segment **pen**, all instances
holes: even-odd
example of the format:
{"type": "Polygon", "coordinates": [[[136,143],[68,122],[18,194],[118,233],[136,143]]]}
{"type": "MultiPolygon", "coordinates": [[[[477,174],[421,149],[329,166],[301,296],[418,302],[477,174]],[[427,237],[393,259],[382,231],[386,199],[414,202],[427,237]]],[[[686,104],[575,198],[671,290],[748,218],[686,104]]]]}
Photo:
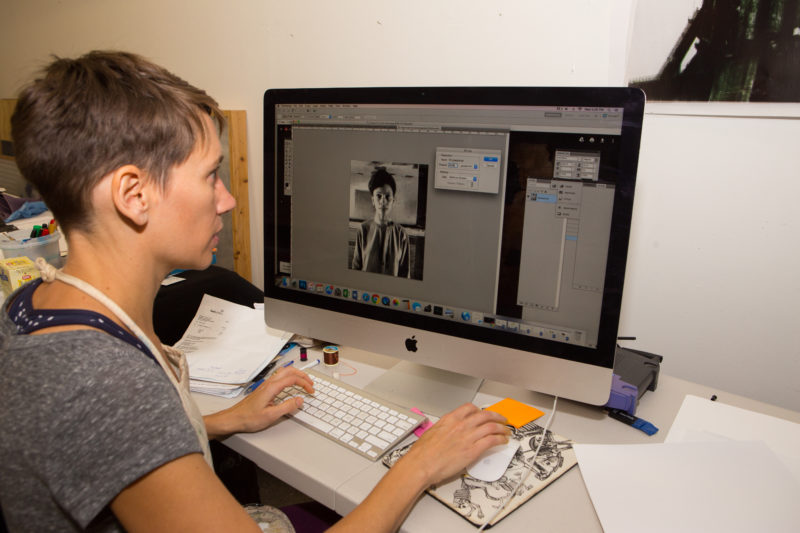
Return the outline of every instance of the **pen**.
{"type": "Polygon", "coordinates": [[[293,342],[290,342],[285,344],[278,354],[280,356],[284,355],[293,349],[297,344],[293,342]]]}
{"type": "Polygon", "coordinates": [[[297,345],[294,343],[287,343],[282,349],[269,364],[264,367],[254,378],[254,382],[265,377],[276,365],[279,359],[283,357],[287,353],[297,345]]]}
{"type": "MultiPolygon", "coordinates": [[[[254,382],[249,385],[245,391],[245,395],[248,394],[254,390],[263,382],[267,374],[277,365],[277,359],[283,356],[296,346],[296,343],[291,342],[284,345],[284,346],[272,362],[271,362],[260,372],[256,376],[254,382]]],[[[291,361],[283,366],[285,367],[295,363],[291,361]]]]}
{"type": "Polygon", "coordinates": [[[257,380],[264,378],[271,370],[276,366],[277,362],[278,361],[274,360],[268,364],[263,370],[256,375],[254,379],[257,380]]]}
{"type": "Polygon", "coordinates": [[[301,370],[305,370],[315,366],[321,362],[319,361],[321,360],[317,359],[316,360],[303,366],[298,369],[301,370]]]}
{"type": "Polygon", "coordinates": [[[291,360],[288,362],[281,366],[284,368],[285,368],[289,366],[294,364],[294,360],[291,360]]]}
{"type": "Polygon", "coordinates": [[[258,380],[249,385],[245,391],[245,395],[249,394],[257,388],[264,380],[264,378],[262,378],[258,380]]]}

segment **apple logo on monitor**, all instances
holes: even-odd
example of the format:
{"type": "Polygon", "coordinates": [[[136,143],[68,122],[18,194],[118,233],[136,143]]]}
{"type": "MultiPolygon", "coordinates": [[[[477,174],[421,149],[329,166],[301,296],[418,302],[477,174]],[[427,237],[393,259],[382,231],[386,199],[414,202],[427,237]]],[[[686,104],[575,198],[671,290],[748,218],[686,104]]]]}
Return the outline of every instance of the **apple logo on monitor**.
{"type": "Polygon", "coordinates": [[[405,346],[408,351],[412,352],[416,352],[417,350],[417,341],[413,335],[411,338],[407,338],[405,341],[405,346]]]}

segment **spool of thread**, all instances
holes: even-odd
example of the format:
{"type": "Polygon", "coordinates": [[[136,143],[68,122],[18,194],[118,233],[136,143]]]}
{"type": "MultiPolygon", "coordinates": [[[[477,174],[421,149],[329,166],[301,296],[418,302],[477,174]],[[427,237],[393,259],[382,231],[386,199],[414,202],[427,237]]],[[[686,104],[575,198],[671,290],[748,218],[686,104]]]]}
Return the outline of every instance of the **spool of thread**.
{"type": "Polygon", "coordinates": [[[339,359],[339,351],[337,346],[327,346],[323,348],[323,361],[326,366],[334,366],[338,365],[339,359]]]}

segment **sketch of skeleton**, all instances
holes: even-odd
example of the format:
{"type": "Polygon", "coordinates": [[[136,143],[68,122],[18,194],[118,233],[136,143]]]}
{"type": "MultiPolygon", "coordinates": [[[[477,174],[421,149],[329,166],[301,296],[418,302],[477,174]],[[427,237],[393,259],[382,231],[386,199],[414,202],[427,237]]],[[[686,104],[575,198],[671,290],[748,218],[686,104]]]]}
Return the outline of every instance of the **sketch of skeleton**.
{"type": "Polygon", "coordinates": [[[524,495],[534,489],[564,465],[564,452],[571,449],[571,441],[557,439],[552,432],[547,432],[535,461],[532,460],[543,434],[543,428],[533,423],[517,429],[512,428],[512,438],[522,441],[521,446],[511,461],[505,473],[499,480],[492,482],[485,482],[464,474],[460,479],[461,486],[453,492],[452,504],[465,516],[474,516],[479,520],[487,513],[502,505],[525,476],[527,469],[532,468],[533,478],[529,477],[519,492],[524,495]]]}
{"type": "MultiPolygon", "coordinates": [[[[450,507],[474,524],[482,524],[485,516],[494,513],[506,500],[525,476],[530,467],[532,472],[503,512],[495,519],[495,523],[540,491],[577,463],[571,441],[548,431],[536,458],[532,463],[533,456],[542,437],[543,428],[532,422],[518,429],[512,428],[512,438],[520,440],[521,445],[503,476],[494,482],[487,482],[473,478],[465,473],[458,478],[441,484],[427,491],[434,497],[450,507]]],[[[391,466],[407,451],[408,446],[391,452],[383,461],[387,466],[391,466]]]]}
{"type": "Polygon", "coordinates": [[[462,514],[471,515],[476,512],[478,519],[484,519],[484,514],[480,506],[472,503],[470,495],[471,491],[474,487],[469,484],[463,476],[461,479],[462,484],[461,488],[455,490],[453,497],[453,506],[462,514]]]}
{"type": "Polygon", "coordinates": [[[557,440],[552,432],[547,432],[534,464],[531,461],[542,437],[542,427],[531,423],[514,431],[514,438],[527,439],[527,445],[521,447],[514,459],[519,461],[529,468],[533,468],[533,474],[540,481],[545,480],[564,464],[564,451],[573,449],[571,441],[557,440]]]}

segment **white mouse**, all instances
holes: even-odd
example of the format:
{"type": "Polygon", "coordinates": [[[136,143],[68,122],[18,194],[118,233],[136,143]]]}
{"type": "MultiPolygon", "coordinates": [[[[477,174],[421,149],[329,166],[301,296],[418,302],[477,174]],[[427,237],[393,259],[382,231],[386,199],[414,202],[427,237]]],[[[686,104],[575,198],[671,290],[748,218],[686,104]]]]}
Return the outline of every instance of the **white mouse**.
{"type": "Polygon", "coordinates": [[[514,439],[510,439],[507,443],[490,448],[483,453],[474,463],[468,466],[467,471],[469,475],[477,479],[488,482],[492,482],[498,480],[505,472],[507,468],[520,446],[519,440],[514,439]]]}

